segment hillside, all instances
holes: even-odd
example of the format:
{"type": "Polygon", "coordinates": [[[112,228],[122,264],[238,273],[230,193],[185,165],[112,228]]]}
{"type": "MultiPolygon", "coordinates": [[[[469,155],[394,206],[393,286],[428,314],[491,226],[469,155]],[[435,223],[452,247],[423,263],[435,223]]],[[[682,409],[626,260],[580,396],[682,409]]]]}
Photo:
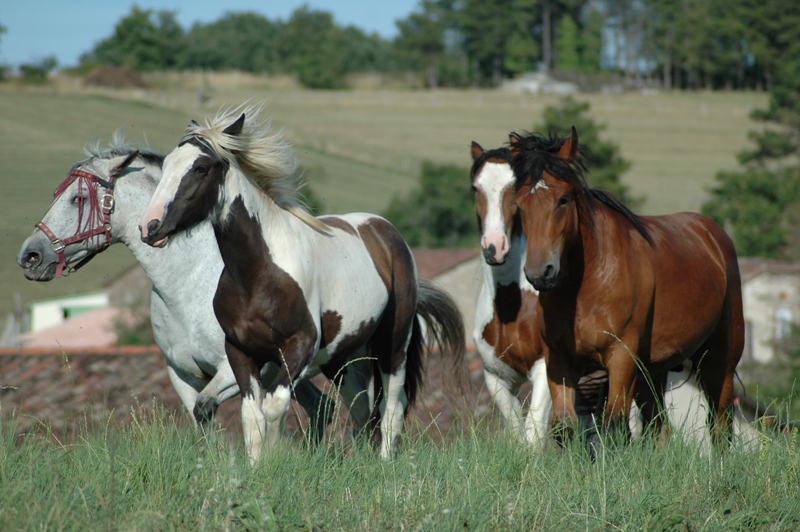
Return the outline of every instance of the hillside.
{"type": "MultiPolygon", "coordinates": [[[[421,92],[363,91],[330,92],[275,88],[250,80],[247,84],[229,81],[214,89],[212,98],[198,108],[195,90],[181,87],[132,92],[85,90],[71,86],[54,89],[26,89],[8,85],[0,87],[0,178],[5,192],[0,197],[0,228],[6,245],[0,252],[0,317],[13,310],[17,297],[23,302],[97,288],[135,260],[125,248],[117,245],[74,276],[46,284],[25,281],[14,260],[18,249],[52,201],[52,193],[74,163],[84,158],[83,145],[94,138],[106,139],[121,126],[130,141],[147,141],[152,148],[163,153],[173,148],[189,118],[200,118],[224,105],[266,101],[275,125],[286,129],[313,190],[326,212],[365,211],[380,212],[395,194],[406,192],[414,186],[422,160],[464,166],[467,186],[468,148],[472,139],[489,148],[504,143],[510,130],[530,130],[546,106],[558,102],[554,96],[522,95],[485,90],[421,92]]],[[[608,126],[605,136],[619,144],[623,155],[634,163],[623,179],[635,194],[648,196],[642,212],[650,214],[699,209],[717,170],[736,168],[735,153],[747,144],[747,131],[755,127],[748,117],[750,109],[766,105],[766,95],[754,93],[679,93],[649,95],[633,94],[580,96],[591,103],[591,115],[608,126]]]]}

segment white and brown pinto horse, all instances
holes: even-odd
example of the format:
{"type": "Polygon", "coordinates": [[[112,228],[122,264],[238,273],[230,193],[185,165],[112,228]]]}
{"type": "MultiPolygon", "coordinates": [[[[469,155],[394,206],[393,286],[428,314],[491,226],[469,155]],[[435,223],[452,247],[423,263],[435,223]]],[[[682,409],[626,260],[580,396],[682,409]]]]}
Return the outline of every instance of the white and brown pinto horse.
{"type": "Polygon", "coordinates": [[[546,440],[552,404],[547,383],[545,362],[537,316],[537,292],[524,276],[525,240],[517,210],[515,195],[515,176],[511,167],[511,151],[507,148],[484,150],[477,142],[472,142],[471,149],[472,158],[471,181],[481,239],[483,284],[478,298],[473,335],[476,348],[484,364],[484,376],[487,388],[510,430],[517,437],[540,449],[546,440]],[[532,394],[527,414],[524,419],[518,389],[527,381],[532,382],[532,394]]]}
{"type": "Polygon", "coordinates": [[[544,340],[555,427],[574,428],[576,388],[584,367],[597,363],[608,371],[609,395],[603,418],[606,427],[627,432],[627,420],[633,399],[638,403],[646,426],[661,427],[667,371],[690,358],[713,415],[715,442],[729,435],[734,373],[745,343],[740,276],[733,242],[717,224],[695,212],[660,216],[637,216],[604,191],[587,187],[582,175],[577,133],[573,127],[571,137],[563,138],[511,134],[512,166],[517,177],[517,201],[526,238],[525,276],[539,291],[539,326],[544,340]]]}
{"type": "Polygon", "coordinates": [[[388,458],[394,454],[408,404],[412,404],[421,381],[424,344],[421,317],[430,333],[458,364],[463,365],[464,347],[463,321],[453,300],[440,290],[419,281],[412,253],[396,229],[381,217],[362,213],[314,218],[291,199],[296,188],[294,154],[282,134],[271,129],[268,120],[259,119],[259,108],[247,108],[238,118],[239,111],[227,111],[208,118],[203,126],[193,122],[178,146],[165,159],[163,177],[140,223],[142,241],[155,246],[164,246],[170,237],[210,218],[225,266],[214,299],[215,314],[224,332],[227,355],[243,395],[242,416],[246,447],[251,460],[257,460],[265,444],[269,450],[278,442],[276,428],[288,408],[291,388],[300,378],[321,372],[338,384],[357,431],[377,425],[380,411],[381,457],[388,458]],[[275,377],[260,379],[261,368],[270,363],[280,368],[275,377]]]}

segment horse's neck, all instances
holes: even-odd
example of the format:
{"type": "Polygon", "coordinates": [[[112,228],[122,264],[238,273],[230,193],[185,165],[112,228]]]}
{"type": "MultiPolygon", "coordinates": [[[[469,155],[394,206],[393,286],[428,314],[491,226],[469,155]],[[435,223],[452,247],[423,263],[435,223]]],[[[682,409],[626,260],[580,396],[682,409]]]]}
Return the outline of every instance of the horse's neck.
{"type": "Polygon", "coordinates": [[[210,223],[204,223],[194,228],[190,234],[177,236],[163,249],[156,249],[142,242],[139,233],[138,225],[140,214],[147,208],[155,188],[155,178],[152,174],[146,175],[129,174],[117,181],[115,192],[116,207],[111,219],[113,239],[123,242],[130,249],[167,304],[185,299],[185,295],[196,291],[198,285],[208,283],[212,286],[217,281],[222,265],[210,223]],[[193,283],[184,282],[188,278],[193,279],[193,283]]]}
{"type": "Polygon", "coordinates": [[[246,279],[259,274],[264,261],[274,262],[285,269],[290,269],[287,265],[305,255],[313,230],[292,214],[276,204],[269,196],[263,193],[237,170],[226,178],[225,201],[218,215],[213,218],[214,230],[221,255],[227,270],[236,277],[246,279]],[[243,251],[252,256],[251,260],[242,260],[243,251]],[[264,257],[258,257],[258,253],[265,253],[264,257]]]}
{"type": "Polygon", "coordinates": [[[500,265],[491,266],[484,261],[481,261],[484,279],[484,287],[491,299],[498,304],[503,304],[498,299],[509,292],[497,290],[498,286],[511,286],[515,284],[521,289],[534,290],[524,275],[523,269],[525,257],[526,241],[524,234],[511,236],[509,250],[505,262],[500,265]]]}

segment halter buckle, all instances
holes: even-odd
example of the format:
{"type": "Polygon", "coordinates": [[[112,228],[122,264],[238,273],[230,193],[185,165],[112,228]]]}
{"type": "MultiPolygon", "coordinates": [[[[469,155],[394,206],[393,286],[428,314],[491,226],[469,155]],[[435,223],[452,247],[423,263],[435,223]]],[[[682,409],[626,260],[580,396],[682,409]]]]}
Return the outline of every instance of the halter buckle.
{"type": "Polygon", "coordinates": [[[56,239],[51,241],[53,249],[56,253],[60,253],[65,247],[65,245],[58,239],[56,239]]]}
{"type": "Polygon", "coordinates": [[[106,193],[102,197],[101,203],[100,205],[103,210],[109,213],[113,210],[114,206],[114,199],[112,194],[106,193]]]}

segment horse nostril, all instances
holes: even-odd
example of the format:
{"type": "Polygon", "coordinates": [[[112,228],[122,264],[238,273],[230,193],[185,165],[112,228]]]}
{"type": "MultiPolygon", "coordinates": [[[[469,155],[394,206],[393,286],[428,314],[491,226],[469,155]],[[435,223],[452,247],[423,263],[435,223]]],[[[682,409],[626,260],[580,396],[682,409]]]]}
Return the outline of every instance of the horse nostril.
{"type": "Polygon", "coordinates": [[[554,275],[555,267],[551,264],[547,264],[543,273],[543,279],[548,280],[552,279],[554,275]]]}
{"type": "Polygon", "coordinates": [[[155,233],[159,228],[161,224],[160,220],[154,219],[147,223],[147,225],[148,233],[151,234],[155,233]]]}
{"type": "Polygon", "coordinates": [[[496,249],[494,244],[491,244],[487,247],[483,248],[483,254],[485,259],[489,260],[493,260],[496,253],[496,249]]]}
{"type": "Polygon", "coordinates": [[[21,266],[28,268],[35,267],[42,263],[42,257],[40,253],[32,251],[25,255],[20,263],[21,266]]]}

